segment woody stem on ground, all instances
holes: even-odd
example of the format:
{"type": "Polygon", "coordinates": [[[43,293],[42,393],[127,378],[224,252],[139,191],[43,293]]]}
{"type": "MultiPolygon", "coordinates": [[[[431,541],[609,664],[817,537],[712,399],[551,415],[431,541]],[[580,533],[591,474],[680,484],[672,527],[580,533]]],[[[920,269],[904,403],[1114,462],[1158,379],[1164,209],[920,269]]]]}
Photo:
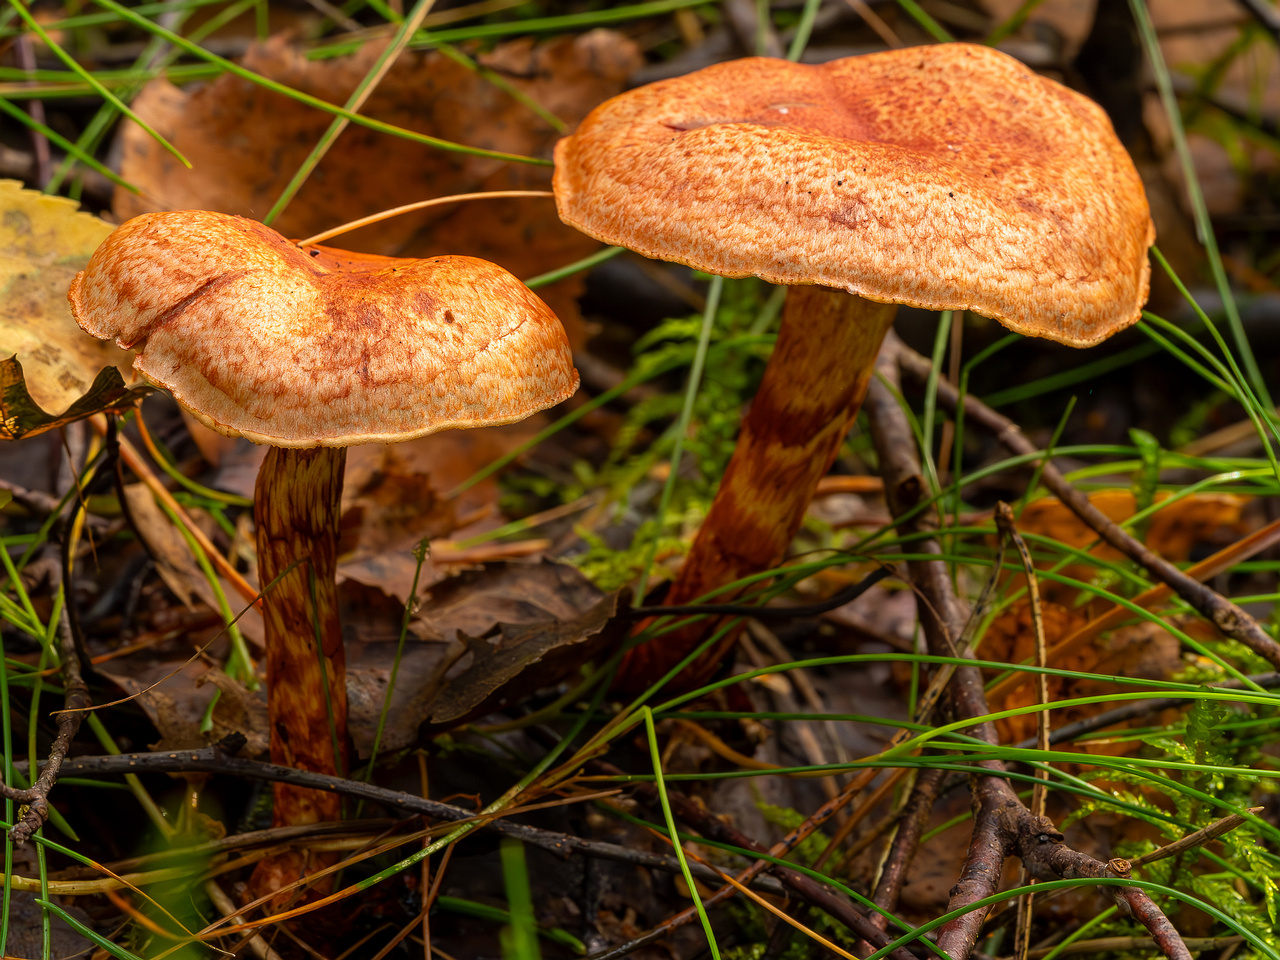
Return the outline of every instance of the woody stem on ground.
{"type": "MultiPolygon", "coordinates": [[[[921,771],[898,821],[889,849],[872,897],[874,903],[888,914],[895,911],[910,866],[914,858],[941,785],[944,771],[937,769],[927,769],[921,771]]],[[[887,919],[884,914],[874,914],[870,921],[882,931],[887,928],[887,919]]]]}
{"type": "MultiPolygon", "coordinates": [[[[309,772],[234,756],[220,745],[192,750],[68,758],[62,770],[67,775],[99,777],[136,773],[173,773],[202,772],[288,784],[374,804],[403,813],[414,813],[451,824],[476,819],[475,812],[428,798],[359,781],[309,772]]],[[[498,817],[486,821],[482,828],[566,858],[576,854],[676,873],[682,869],[677,858],[531,826],[498,817]]],[[[285,837],[280,836],[283,827],[264,832],[264,843],[305,836],[320,836],[333,831],[319,826],[309,833],[303,824],[285,837]]],[[[752,886],[779,897],[786,892],[773,877],[756,877],[752,886]]],[[[722,882],[717,872],[697,862],[688,865],[697,878],[716,883],[722,882]]],[[[14,768],[24,772],[29,769],[28,761],[17,761],[14,768]]]]}
{"type": "MultiPolygon", "coordinates": [[[[970,780],[975,824],[960,877],[953,889],[947,912],[966,907],[999,891],[1003,861],[1014,854],[1021,859],[1030,877],[1038,880],[1127,877],[1128,863],[1119,859],[1104,863],[1070,848],[1050,820],[1032,815],[1003,776],[1005,765],[999,760],[982,760],[970,780]]],[[[915,440],[905,412],[888,384],[897,385],[900,341],[890,336],[876,364],[883,381],[873,380],[865,402],[891,513],[897,517],[917,507],[927,494],[915,440]]],[[[952,657],[968,617],[964,604],[955,592],[945,561],[928,559],[910,562],[909,573],[916,592],[919,615],[930,653],[952,657]]],[[[1099,888],[1123,911],[1141,921],[1170,960],[1191,960],[1191,954],[1170,923],[1145,893],[1138,888],[1104,885],[1099,888]]],[[[951,711],[956,719],[978,719],[990,713],[977,667],[957,667],[949,688],[951,711]]],[[[953,960],[966,960],[972,953],[988,911],[977,908],[940,927],[937,946],[953,960]]],[[[903,526],[903,534],[938,528],[937,512],[930,508],[919,512],[903,526]]],[[[977,722],[965,733],[995,746],[999,742],[991,722],[977,722]]],[[[941,554],[937,542],[931,539],[915,544],[916,553],[941,554]]]]}
{"type": "Polygon", "coordinates": [[[9,839],[15,843],[23,843],[38,831],[49,815],[48,796],[56,782],[73,740],[92,701],[80,668],[80,659],[65,604],[73,602],[68,588],[59,623],[60,654],[65,694],[63,708],[57,715],[57,733],[50,748],[48,760],[30,788],[21,791],[6,785],[0,785],[0,796],[28,805],[28,809],[9,832],[9,839]]]}
{"type": "MultiPolygon", "coordinates": [[[[323,774],[344,775],[347,767],[347,708],[344,649],[338,611],[335,575],[341,496],[346,450],[342,447],[295,449],[271,447],[259,471],[254,502],[260,585],[263,589],[271,759],[274,763],[323,774]]],[[[337,795],[277,782],[274,788],[273,826],[285,826],[341,819],[341,798],[337,795]]],[[[272,865],[295,880],[306,870],[300,863],[272,865]]],[[[254,881],[258,890],[274,890],[261,865],[254,881]]]]}
{"type": "MultiPolygon", "coordinates": [[[[738,441],[710,510],[664,602],[669,605],[684,605],[724,585],[775,566],[785,557],[821,477],[827,472],[860,406],[880,342],[891,325],[897,306],[879,303],[823,286],[807,285],[788,288],[778,340],[761,383],[741,427],[738,441]]],[[[635,648],[619,673],[619,689],[637,694],[687,655],[707,636],[711,623],[704,620],[635,648]]],[[[738,637],[734,630],[676,679],[674,688],[691,690],[711,674],[738,637]]],[[[723,593],[716,598],[723,603],[732,597],[723,593]]]]}
{"type": "MultiPolygon", "coordinates": [[[[1125,554],[1166,585],[1226,635],[1242,643],[1275,666],[1280,667],[1280,646],[1250,614],[1206,585],[1190,577],[1121,528],[1090,503],[1088,497],[1070,484],[1052,462],[1042,462],[1041,482],[1109,545],[1125,554]]],[[[965,417],[991,431],[1005,448],[1017,455],[1032,455],[1039,451],[1014,422],[970,395],[965,395],[963,405],[965,417]]],[[[917,380],[926,380],[932,368],[931,362],[902,343],[891,333],[885,343],[893,351],[902,370],[917,380]]],[[[957,387],[939,378],[937,394],[939,403],[951,410],[957,409],[960,399],[957,387]]]]}

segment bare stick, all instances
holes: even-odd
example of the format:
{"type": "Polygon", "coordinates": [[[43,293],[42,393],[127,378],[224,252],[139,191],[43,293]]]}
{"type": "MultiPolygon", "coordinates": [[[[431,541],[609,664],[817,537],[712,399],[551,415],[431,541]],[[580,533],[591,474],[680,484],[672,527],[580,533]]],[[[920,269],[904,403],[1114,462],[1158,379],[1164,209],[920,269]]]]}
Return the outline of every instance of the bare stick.
{"type": "MultiPolygon", "coordinates": [[[[1013,510],[1006,502],[997,502],[995,510],[996,525],[1004,537],[1014,543],[1020,557],[1026,577],[1035,637],[1036,665],[1042,668],[1047,667],[1047,645],[1045,637],[1040,593],[1034,565],[1028,546],[1017,530],[1013,510]]],[[[1027,960],[1034,909],[1034,893],[1028,893],[1019,898],[1014,955],[1018,960],[1027,960]]],[[[1042,766],[1036,768],[1036,783],[1032,792],[1031,813],[1037,817],[1043,817],[1046,811],[1048,771],[1042,766]]],[[[1046,753],[1050,746],[1049,709],[1037,713],[1037,748],[1046,753]]],[[[1044,705],[1049,703],[1047,674],[1039,673],[1036,678],[1038,703],[1044,705]]]]}
{"type": "MultiPolygon", "coordinates": [[[[980,765],[990,773],[976,773],[970,778],[975,825],[960,878],[953,889],[947,911],[965,908],[998,890],[1004,857],[1018,854],[1030,877],[1037,880],[1083,877],[1128,878],[1128,862],[1120,860],[1103,863],[1070,848],[1049,819],[1032,815],[1003,776],[1004,765],[989,759],[980,765]]],[[[891,511],[898,517],[921,501],[925,489],[913,434],[897,398],[883,382],[873,381],[864,407],[868,412],[891,511]]],[[[920,618],[932,654],[950,654],[965,625],[964,606],[955,592],[945,564],[938,559],[913,562],[910,574],[918,591],[920,618]]],[[[1191,955],[1167,919],[1141,890],[1104,884],[1101,891],[1145,925],[1171,960],[1191,960],[1191,955]]],[[[976,667],[958,667],[950,687],[952,711],[957,719],[980,718],[989,712],[980,674],[976,667]]],[[[939,930],[937,947],[954,960],[965,960],[971,955],[987,911],[980,909],[968,911],[939,930]]],[[[896,383],[900,340],[888,339],[878,362],[879,373],[890,383],[896,383]]],[[[968,729],[969,734],[994,745],[998,742],[991,722],[981,722],[968,729]]],[[[936,511],[923,510],[909,522],[917,530],[936,528],[936,511]]],[[[925,554],[941,552],[934,541],[923,541],[915,548],[925,554]]]]}
{"type": "Polygon", "coordinates": [[[54,786],[73,739],[78,731],[86,711],[92,704],[87,685],[82,677],[79,657],[72,633],[67,607],[73,601],[68,590],[59,620],[60,651],[65,689],[64,709],[57,714],[57,734],[50,748],[49,758],[39,776],[28,790],[16,790],[6,785],[0,785],[0,795],[27,805],[27,810],[9,832],[9,838],[15,843],[21,844],[31,837],[46,821],[49,815],[48,796],[54,786]]]}
{"type": "MultiPolygon", "coordinates": [[[[92,776],[131,774],[150,772],[209,772],[291,784],[310,789],[330,791],[379,804],[391,810],[427,815],[444,821],[455,822],[474,818],[475,814],[462,808],[399,791],[361,782],[230,756],[217,747],[175,752],[130,754],[74,758],[63,763],[62,773],[92,776]]],[[[485,824],[487,828],[564,857],[577,853],[679,873],[680,865],[676,859],[618,845],[590,840],[494,818],[485,824]]],[[[719,882],[717,873],[690,864],[698,879],[719,882]]],[[[776,894],[784,891],[772,878],[761,878],[760,889],[776,894]]]]}
{"type": "MultiPolygon", "coordinates": [[[[1247,817],[1237,814],[1232,814],[1130,862],[1132,867],[1136,867],[1178,854],[1207,843],[1247,822],[1247,817]]],[[[1248,813],[1256,815],[1265,809],[1264,807],[1248,807],[1248,813]]]]}

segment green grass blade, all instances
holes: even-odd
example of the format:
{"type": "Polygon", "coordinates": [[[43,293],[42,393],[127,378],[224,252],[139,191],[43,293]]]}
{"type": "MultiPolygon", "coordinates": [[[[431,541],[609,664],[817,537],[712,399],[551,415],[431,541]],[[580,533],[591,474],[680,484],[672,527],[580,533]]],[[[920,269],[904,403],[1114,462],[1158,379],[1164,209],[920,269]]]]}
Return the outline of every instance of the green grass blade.
{"type": "MultiPolygon", "coordinates": [[[[370,69],[349,97],[344,107],[346,111],[357,113],[392,67],[434,4],[435,0],[419,0],[410,17],[401,23],[391,41],[380,54],[370,69]]],[[[344,117],[335,117],[318,142],[296,171],[262,222],[270,226],[293,199],[340,135],[351,122],[344,117]]]]}
{"type": "Polygon", "coordinates": [[[436,50],[509,96],[518,103],[524,106],[559,133],[564,134],[569,132],[569,125],[498,72],[482,65],[453,45],[445,43],[437,43],[436,50]]]}
{"type": "Polygon", "coordinates": [[[346,119],[360,126],[449,152],[478,156],[540,166],[552,166],[551,161],[537,158],[468,146],[419,133],[358,114],[263,76],[215,54],[153,22],[112,0],[93,0],[99,5],[115,13],[121,18],[208,62],[216,64],[232,74],[271,91],[291,98],[298,102],[346,119]]]}
{"type": "Polygon", "coordinates": [[[675,824],[664,782],[652,711],[646,705],[642,711],[656,785],[668,833],[690,896],[693,901],[706,936],[712,960],[721,960],[716,938],[690,870],[675,824]]]}
{"type": "Polygon", "coordinates": [[[626,251],[625,247],[605,247],[605,248],[570,264],[525,280],[525,285],[531,289],[535,289],[549,285],[574,274],[609,260],[626,251]]]}
{"type": "MultiPolygon", "coordinates": [[[[430,30],[411,44],[414,48],[430,47],[438,43],[459,43],[469,40],[552,32],[556,33],[581,32],[604,25],[659,16],[689,7],[707,5],[710,0],[655,0],[651,2],[627,6],[604,6],[600,9],[581,13],[489,23],[445,30],[430,30]]],[[[350,53],[359,48],[359,42],[343,42],[312,50],[311,57],[322,58],[350,53]]]]}
{"type": "Polygon", "coordinates": [[[46,31],[24,6],[21,0],[10,0],[10,5],[48,48],[99,95],[115,108],[137,124],[150,136],[189,169],[193,166],[188,159],[171,143],[139,116],[113,93],[96,79],[93,73],[87,70],[50,37],[46,31]]]}
{"type": "MultiPolygon", "coordinates": [[[[506,923],[510,921],[510,912],[495,907],[460,898],[442,895],[436,898],[436,903],[441,910],[488,921],[495,923],[506,923]]],[[[537,933],[547,939],[567,947],[579,954],[586,954],[585,946],[578,938],[559,928],[545,929],[537,928],[537,933]]]]}
{"type": "Polygon", "coordinates": [[[509,924],[502,929],[500,936],[505,960],[541,960],[537,937],[538,929],[534,914],[533,901],[525,859],[523,844],[515,838],[503,837],[499,849],[509,914],[509,924]]]}
{"type": "Polygon", "coordinates": [[[793,61],[799,61],[810,39],[818,11],[821,5],[820,0],[805,0],[800,19],[797,23],[792,41],[787,54],[787,59],[793,61]]]}
{"type": "Polygon", "coordinates": [[[900,7],[938,42],[951,42],[956,39],[914,0],[897,0],[900,7]]]}
{"type": "Polygon", "coordinates": [[[97,945],[118,960],[142,960],[138,956],[119,945],[112,942],[78,920],[61,907],[47,899],[38,898],[34,901],[44,909],[60,917],[65,923],[79,934],[97,945]]]}
{"type": "MultiPolygon", "coordinates": [[[[226,0],[165,0],[165,2],[142,4],[132,8],[137,14],[145,16],[187,12],[203,6],[215,5],[226,2],[226,0]]],[[[99,13],[97,14],[81,14],[45,23],[45,28],[59,33],[91,27],[115,24],[118,19],[111,13],[99,13]]],[[[22,32],[20,28],[6,26],[0,29],[0,39],[16,36],[22,32]]]]}
{"type": "Polygon", "coordinates": [[[4,98],[0,96],[0,110],[12,117],[30,129],[43,135],[51,142],[88,167],[98,172],[114,183],[136,194],[141,192],[138,188],[104,165],[49,127],[36,121],[28,114],[4,98]]]}
{"type": "Polygon", "coordinates": [[[694,359],[689,373],[684,401],[678,421],[674,447],[671,455],[669,472],[661,493],[657,510],[657,528],[653,539],[647,547],[641,573],[634,597],[634,603],[638,606],[643,604],[649,577],[679,469],[685,439],[692,416],[692,411],[700,384],[711,335],[723,288],[723,277],[713,276],[709,285],[705,309],[694,359]]]}
{"type": "Polygon", "coordinates": [[[932,452],[938,378],[949,340],[950,331],[954,319],[957,323],[960,318],[955,318],[952,311],[942,311],[939,315],[939,320],[935,335],[932,357],[932,367],[926,383],[924,405],[921,422],[922,448],[932,452]]]}
{"type": "Polygon", "coordinates": [[[984,43],[991,46],[995,46],[1005,39],[1018,31],[1032,12],[1042,4],[1045,0],[1024,0],[1018,9],[988,35],[984,43]]]}
{"type": "Polygon", "coordinates": [[[372,774],[375,766],[388,717],[407,638],[408,628],[417,603],[418,589],[422,569],[429,552],[427,541],[423,541],[414,550],[416,562],[410,590],[404,609],[397,645],[369,758],[364,775],[366,781],[372,782],[372,774]]]}
{"type": "Polygon", "coordinates": [[[1065,388],[1085,381],[1092,380],[1112,371],[1123,368],[1149,356],[1159,353],[1159,346],[1150,342],[1131,347],[1110,356],[1100,358],[1058,373],[1038,378],[1033,382],[999,390],[983,398],[983,402],[992,407],[996,408],[1065,388]]]}
{"type": "MultiPolygon", "coordinates": [[[[1248,376],[1248,381],[1261,400],[1269,409],[1274,407],[1250,345],[1223,265],[1210,218],[1198,180],[1169,71],[1164,59],[1158,38],[1144,0],[1128,0],[1170,125],[1170,131],[1190,200],[1199,239],[1205,248],[1214,282],[1220,295],[1237,350],[1248,376]]],[[[1235,366],[1234,358],[1229,353],[1230,362],[1235,366]]]]}

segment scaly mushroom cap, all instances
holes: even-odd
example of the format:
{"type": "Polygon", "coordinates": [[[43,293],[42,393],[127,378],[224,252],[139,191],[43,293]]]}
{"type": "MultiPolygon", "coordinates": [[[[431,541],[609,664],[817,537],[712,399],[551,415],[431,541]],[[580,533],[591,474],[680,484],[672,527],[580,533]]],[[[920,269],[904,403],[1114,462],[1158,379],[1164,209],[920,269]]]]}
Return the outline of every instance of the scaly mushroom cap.
{"type": "Polygon", "coordinates": [[[379,257],[317,247],[302,251],[265,225],[239,217],[201,210],[136,216],[111,234],[73,281],[68,296],[75,319],[89,333],[137,349],[134,369],[169,391],[200,420],[219,432],[281,447],[343,446],[360,443],[401,441],[443,430],[510,423],[568,398],[579,384],[566,336],[556,315],[519,280],[492,263],[459,255],[420,260],[379,257]]]}
{"type": "Polygon", "coordinates": [[[966,309],[994,318],[1021,333],[1079,346],[1094,344],[1137,320],[1149,288],[1147,249],[1155,239],[1142,182],[1098,105],[985,46],[944,44],[837,60],[816,67],[760,57],[733,61],[624,93],[597,107],[574,134],[556,145],[554,187],[561,219],[596,238],[727,277],[754,275],[779,284],[823,284],[876,300],[936,309],[966,309]]]}

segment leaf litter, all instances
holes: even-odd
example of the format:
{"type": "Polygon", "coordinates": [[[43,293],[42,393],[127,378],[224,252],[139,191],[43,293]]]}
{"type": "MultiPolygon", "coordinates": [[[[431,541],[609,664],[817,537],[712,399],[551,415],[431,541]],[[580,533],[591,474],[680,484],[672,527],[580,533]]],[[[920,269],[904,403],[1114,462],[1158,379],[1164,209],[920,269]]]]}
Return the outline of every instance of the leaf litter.
{"type": "MultiPolygon", "coordinates": [[[[490,433],[442,435],[418,446],[353,448],[344,500],[342,596],[351,667],[352,731],[361,755],[367,757],[384,704],[406,604],[413,610],[381,750],[413,746],[423,725],[442,729],[515,703],[540,686],[553,686],[620,641],[615,595],[598,590],[573,570],[553,562],[550,540],[524,540],[530,559],[488,563],[467,541],[502,525],[498,484],[491,479],[450,500],[447,493],[479,467],[531,436],[545,421],[490,433]],[[413,595],[414,547],[423,539],[432,545],[413,595]]],[[[136,105],[159,113],[151,122],[180,141],[189,126],[206,159],[193,175],[165,168],[154,144],[142,150],[136,128],[125,134],[126,158],[150,208],[201,206],[262,214],[329,120],[226,77],[181,91],[158,80],[136,105]],[[284,161],[273,159],[264,146],[272,135],[286,140],[284,161]],[[236,183],[235,170],[255,175],[236,183]]],[[[362,131],[348,131],[333,150],[340,160],[318,172],[280,224],[293,236],[419,195],[542,184],[542,171],[456,156],[447,157],[362,131]]],[[[462,125],[480,118],[517,129],[480,130],[481,145],[545,157],[555,127],[453,58],[413,53],[388,80],[386,103],[370,102],[369,113],[426,133],[479,143],[462,125]]],[[[560,229],[548,202],[499,201],[479,215],[464,207],[353,234],[365,248],[411,255],[461,251],[493,258],[526,277],[589,253],[594,246],[560,229]]],[[[578,101],[578,87],[596,85],[595,100],[616,92],[638,59],[631,43],[600,31],[569,41],[515,41],[475,58],[570,125],[593,104],[578,101]]],[[[197,661],[139,703],[162,735],[158,750],[206,744],[232,729],[251,734],[247,754],[264,746],[260,700],[208,664],[197,661]],[[204,720],[215,689],[220,692],[211,729],[204,720]]],[[[1247,529],[1244,498],[1213,494],[1184,499],[1157,513],[1144,530],[1145,541],[1174,561],[1247,529]]],[[[299,88],[341,103],[374,54],[308,61],[298,43],[279,37],[251,49],[246,64],[299,88]]],[[[1173,637],[1155,626],[1122,627],[1063,667],[1163,678],[1186,664],[1173,637]]],[[[711,808],[750,823],[761,838],[815,804],[816,782],[765,778],[767,797],[734,780],[717,784],[711,808]]],[[[914,641],[915,605],[910,591],[881,588],[828,618],[847,629],[838,642],[877,643],[910,650],[914,641]]],[[[178,601],[213,605],[210,585],[185,551],[185,542],[149,497],[130,491],[142,536],[178,601]]],[[[941,913],[969,828],[962,822],[924,848],[904,897],[905,914],[923,921],[941,913]]],[[[851,688],[838,669],[815,678],[828,709],[894,715],[909,682],[893,683],[884,667],[866,689],[851,688]]],[[[104,667],[126,690],[138,691],[191,654],[196,636],[104,667]]],[[[817,762],[795,736],[803,721],[749,743],[739,736],[751,723],[715,727],[735,748],[770,762],[817,762]]],[[[1024,528],[1084,548],[1094,539],[1056,500],[1035,500],[1023,514],[1024,528]]],[[[1016,602],[987,630],[980,655],[1016,659],[1029,655],[1027,611],[1016,602]]],[[[221,472],[215,485],[251,494],[257,452],[242,446],[205,455],[221,472]]],[[[1057,590],[1045,613],[1050,642],[1075,630],[1096,607],[1070,589],[1057,590]]],[[[723,768],[712,751],[691,737],[666,739],[668,769],[695,773],[723,768]]],[[[612,891],[600,903],[598,930],[625,939],[640,935],[632,902],[612,891]]],[[[1128,491],[1105,491],[1093,500],[1113,520],[1132,516],[1136,500],[1128,491]]],[[[669,891],[648,889],[646,921],[658,922],[671,900],[669,891]]],[[[817,517],[832,526],[881,526],[882,514],[817,517]]],[[[787,685],[759,683],[748,710],[787,685]]],[[[1005,720],[1005,740],[1029,732],[1028,720],[1005,720]]],[[[514,556],[521,547],[495,542],[484,548],[514,556]]],[[[1078,695],[1085,687],[1062,683],[1060,696],[1078,695]]],[[[797,709],[796,700],[777,699],[777,709],[797,709]]],[[[679,956],[702,948],[691,936],[679,956]]],[[[940,816],[963,812],[962,797],[940,816]]],[[[874,752],[873,734],[856,752],[874,752]]],[[[805,584],[824,590],[822,575],[805,584]]],[[[593,511],[588,528],[607,514],[593,511]]],[[[557,307],[575,319],[577,307],[557,307]]],[[[1068,570],[1097,571],[1079,563],[1068,570]]]]}

